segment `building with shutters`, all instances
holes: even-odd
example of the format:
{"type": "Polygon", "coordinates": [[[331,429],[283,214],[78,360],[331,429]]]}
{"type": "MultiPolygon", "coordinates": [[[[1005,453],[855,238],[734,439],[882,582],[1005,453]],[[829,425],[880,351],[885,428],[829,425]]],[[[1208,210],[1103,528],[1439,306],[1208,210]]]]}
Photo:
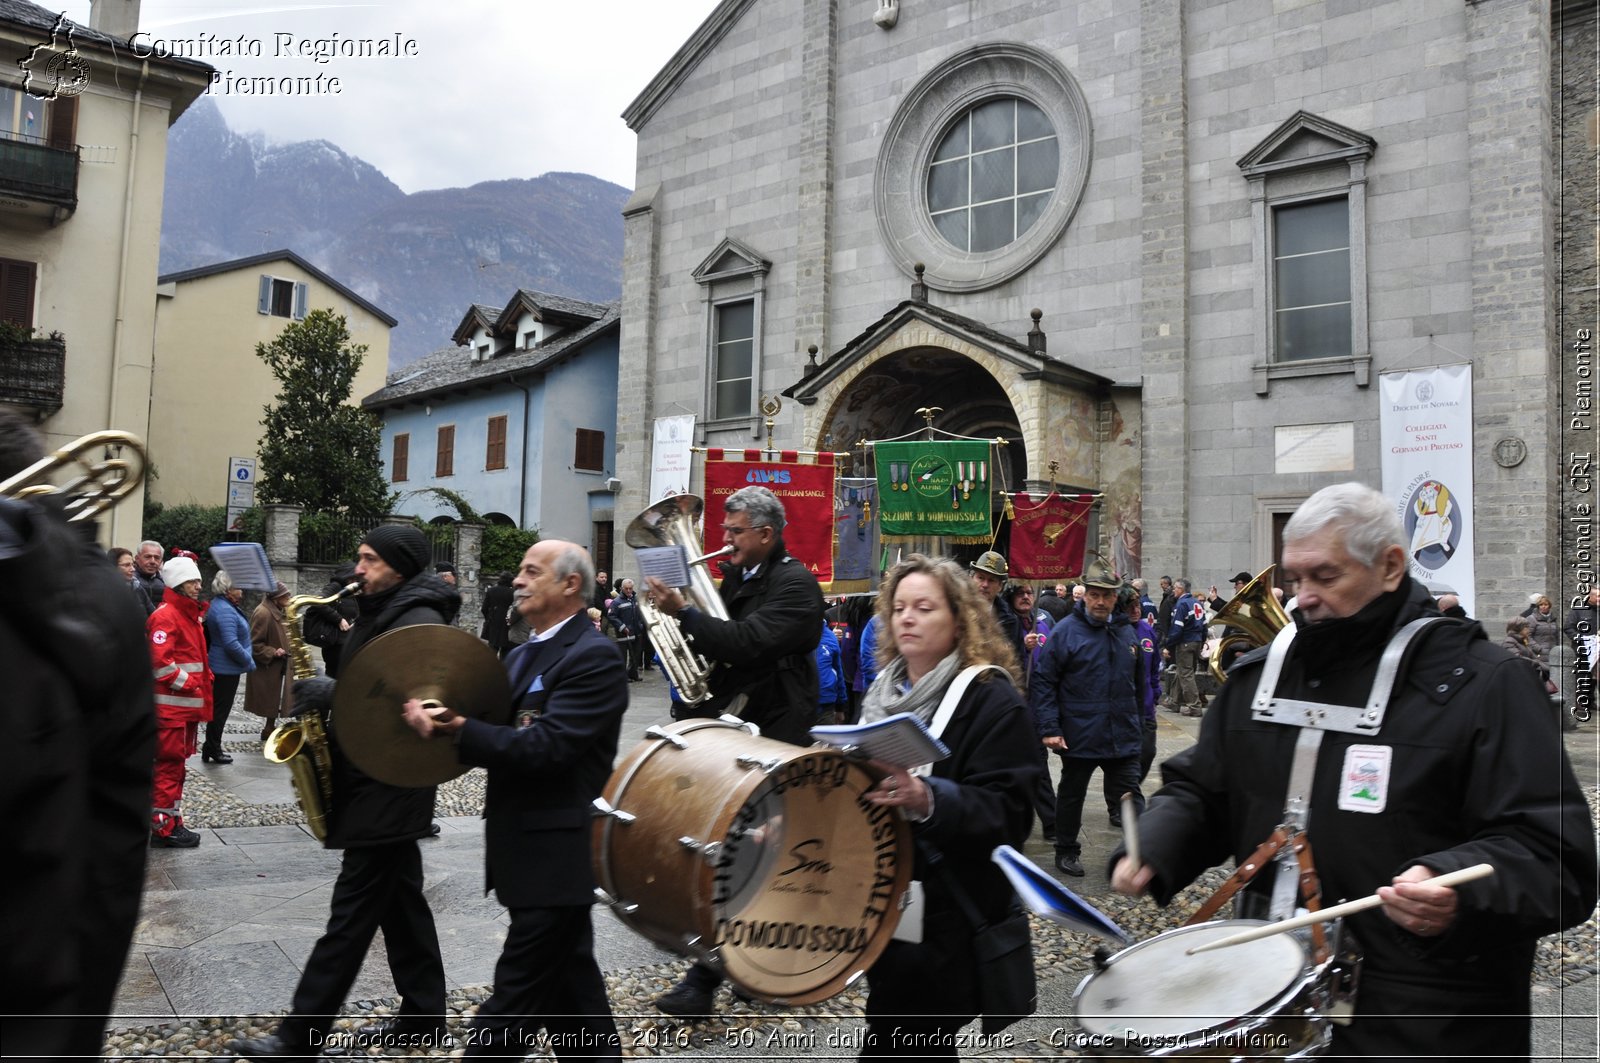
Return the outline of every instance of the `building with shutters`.
{"type": "Polygon", "coordinates": [[[383,417],[383,454],[390,487],[404,496],[395,511],[441,521],[456,519],[457,508],[430,487],[460,495],[486,521],[539,530],[544,537],[573,541],[590,549],[600,569],[611,566],[614,511],[617,357],[620,327],[619,308],[519,288],[502,307],[470,305],[448,346],[390,375],[385,386],[364,398],[362,405],[383,417]]]}
{"type": "Polygon", "coordinates": [[[1569,504],[1594,487],[1560,467],[1570,453],[1594,456],[1588,353],[1571,351],[1594,324],[1594,3],[1590,0],[1296,0],[1147,0],[1139,2],[724,0],[623,113],[638,138],[635,192],[626,207],[617,453],[623,512],[645,507],[654,418],[692,411],[699,445],[750,448],[766,438],[760,401],[780,399],[774,437],[779,449],[853,451],[858,475],[872,468],[859,442],[917,431],[922,407],[939,407],[938,428],[1010,441],[1000,467],[1008,486],[1100,493],[1090,544],[1128,574],[1190,576],[1203,586],[1276,561],[1286,517],[1317,488],[1350,479],[1381,483],[1380,374],[1447,364],[1471,364],[1477,612],[1501,620],[1521,610],[1534,590],[1565,598],[1595,572],[1562,537],[1569,504]]]}
{"type": "MultiPolygon", "coordinates": [[[[55,11],[21,0],[0,0],[0,319],[0,401],[33,416],[51,448],[108,427],[148,436],[156,287],[168,128],[206,88],[213,68],[195,60],[133,56],[126,39],[137,30],[139,3],[128,0],[94,0],[90,27],[64,21],[55,11]]],[[[142,494],[135,494],[101,521],[106,541],[134,546],[140,535],[142,494]]]]}
{"type": "Polygon", "coordinates": [[[162,504],[222,505],[227,503],[229,458],[256,457],[264,408],[275,400],[280,384],[255,353],[258,344],[272,342],[289,322],[303,319],[309,310],[326,309],[345,318],[351,344],[367,348],[349,398],[352,403],[383,385],[388,363],[390,329],[398,323],[395,318],[293,252],[278,250],[161,276],[156,289],[156,327],[149,451],[160,472],[146,490],[162,504]]]}

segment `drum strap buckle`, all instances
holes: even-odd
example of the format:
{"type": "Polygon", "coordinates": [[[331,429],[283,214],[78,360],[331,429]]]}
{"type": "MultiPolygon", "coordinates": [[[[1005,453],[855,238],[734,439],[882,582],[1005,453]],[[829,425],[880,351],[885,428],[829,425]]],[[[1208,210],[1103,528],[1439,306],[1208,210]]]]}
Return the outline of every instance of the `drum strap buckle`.
{"type": "MultiPolygon", "coordinates": [[[[1280,857],[1291,858],[1299,869],[1298,887],[1305,906],[1311,912],[1319,911],[1321,906],[1320,882],[1315,869],[1308,835],[1293,825],[1287,823],[1277,826],[1270,836],[1244,861],[1239,864],[1233,873],[1211,897],[1184,924],[1195,925],[1207,921],[1243,887],[1255,878],[1261,869],[1280,857]]],[[[1318,923],[1310,927],[1314,965],[1320,966],[1328,959],[1330,952],[1323,924],[1318,923]]]]}

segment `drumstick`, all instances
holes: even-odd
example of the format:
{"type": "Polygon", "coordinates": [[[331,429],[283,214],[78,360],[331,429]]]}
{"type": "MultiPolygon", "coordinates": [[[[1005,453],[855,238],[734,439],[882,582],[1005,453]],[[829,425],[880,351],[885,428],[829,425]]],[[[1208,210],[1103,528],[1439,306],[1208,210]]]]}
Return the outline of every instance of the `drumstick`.
{"type": "MultiPolygon", "coordinates": [[[[1379,906],[1384,902],[1375,894],[1321,910],[1251,929],[1186,949],[1186,956],[1240,944],[1310,925],[1331,920],[1379,906]]],[[[1449,887],[1493,875],[1495,870],[1490,864],[1483,863],[1425,880],[1430,884],[1449,887]]]]}
{"type": "Polygon", "coordinates": [[[1133,793],[1129,792],[1124,794],[1121,800],[1122,821],[1125,849],[1129,863],[1128,872],[1132,874],[1138,871],[1141,865],[1136,807],[1133,793]]]}

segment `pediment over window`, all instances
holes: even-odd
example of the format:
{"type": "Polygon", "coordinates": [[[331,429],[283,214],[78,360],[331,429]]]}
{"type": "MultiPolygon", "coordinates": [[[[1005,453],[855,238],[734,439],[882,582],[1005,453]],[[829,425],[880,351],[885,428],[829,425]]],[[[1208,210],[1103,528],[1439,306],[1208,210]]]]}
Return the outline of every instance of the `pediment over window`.
{"type": "Polygon", "coordinates": [[[1238,161],[1237,165],[1247,177],[1260,177],[1274,172],[1303,169],[1335,162],[1349,162],[1370,159],[1378,144],[1372,137],[1305,111],[1299,111],[1283,123],[1238,161]]]}
{"type": "Polygon", "coordinates": [[[764,275],[771,270],[771,263],[745,244],[731,237],[726,237],[693,271],[692,276],[699,284],[709,284],[722,280],[756,274],[764,275]]]}

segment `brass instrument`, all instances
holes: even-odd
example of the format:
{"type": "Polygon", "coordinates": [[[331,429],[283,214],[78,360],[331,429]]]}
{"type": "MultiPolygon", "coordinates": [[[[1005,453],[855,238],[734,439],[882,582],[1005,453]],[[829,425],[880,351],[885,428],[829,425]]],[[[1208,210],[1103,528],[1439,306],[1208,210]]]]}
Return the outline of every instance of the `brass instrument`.
{"type": "MultiPolygon", "coordinates": [[[[327,834],[327,811],[332,801],[332,775],[331,752],[325,728],[319,712],[308,711],[280,723],[266,740],[262,755],[270,762],[288,764],[295,792],[306,818],[308,831],[320,842],[327,834]]],[[[308,606],[329,604],[359,592],[363,584],[353,581],[332,595],[321,597],[306,595],[292,596],[285,607],[285,630],[290,643],[291,681],[316,677],[308,646],[301,632],[300,610],[308,606]]]]}
{"type": "Polygon", "coordinates": [[[0,483],[0,497],[19,499],[51,494],[63,494],[69,496],[64,508],[68,521],[92,520],[138,487],[145,475],[146,459],[142,440],[128,432],[102,431],[83,436],[0,483]],[[54,478],[61,469],[75,466],[81,473],[63,484],[54,483],[54,478]],[[92,457],[97,449],[101,453],[98,461],[92,457]]]}
{"type": "MultiPolygon", "coordinates": [[[[631,521],[625,533],[625,544],[636,549],[681,545],[691,557],[689,564],[690,584],[682,589],[691,603],[708,615],[725,620],[730,619],[709,572],[709,562],[733,552],[732,546],[696,557],[699,541],[695,528],[704,511],[703,501],[696,495],[682,494],[660,500],[631,521]]],[[[648,637],[683,702],[694,706],[710,696],[709,681],[712,665],[692,649],[675,618],[662,613],[644,594],[635,600],[648,637]]]]}
{"type": "Polygon", "coordinates": [[[1291,620],[1274,595],[1272,576],[1277,566],[1269,565],[1250,582],[1214,616],[1211,623],[1238,629],[1239,633],[1228,634],[1219,641],[1211,656],[1210,671],[1219,683],[1226,679],[1226,670],[1223,663],[1232,657],[1232,649],[1243,642],[1249,650],[1268,644],[1291,620]]]}

